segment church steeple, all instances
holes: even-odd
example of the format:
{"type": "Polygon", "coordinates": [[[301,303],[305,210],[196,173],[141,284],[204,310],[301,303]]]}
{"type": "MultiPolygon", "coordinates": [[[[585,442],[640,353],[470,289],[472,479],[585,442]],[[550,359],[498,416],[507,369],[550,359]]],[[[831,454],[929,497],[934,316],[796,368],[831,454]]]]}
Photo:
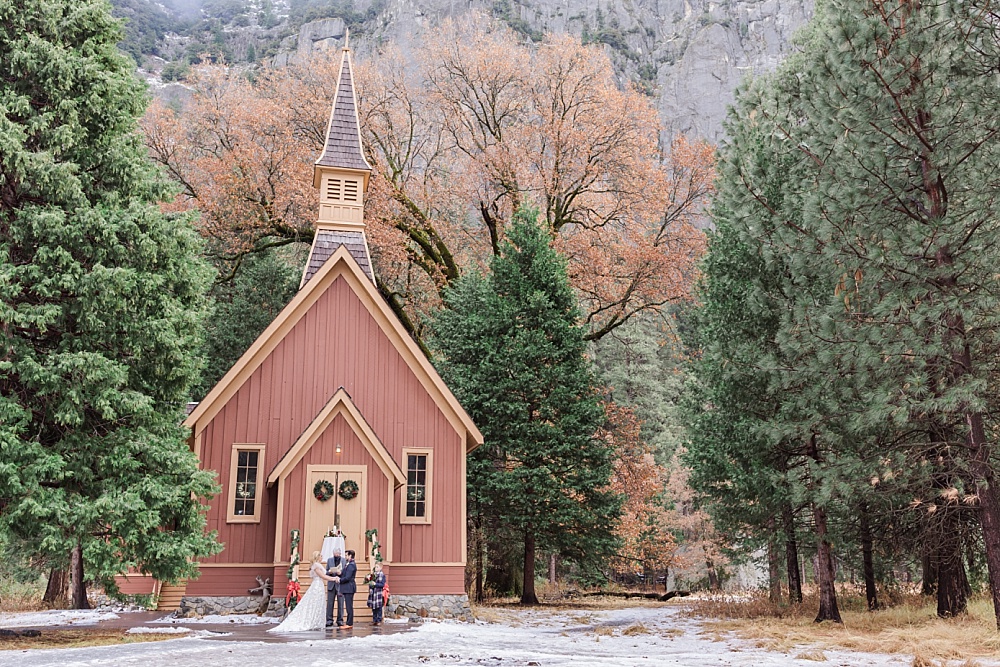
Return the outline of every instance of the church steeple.
{"type": "Polygon", "coordinates": [[[318,223],[321,227],[330,224],[352,228],[363,227],[362,214],[363,198],[371,171],[363,153],[350,51],[345,45],[342,54],[340,70],[324,148],[314,167],[314,187],[320,188],[320,211],[318,223]]]}
{"type": "Polygon", "coordinates": [[[319,211],[314,242],[301,284],[305,284],[340,245],[345,245],[366,274],[374,280],[368,248],[364,233],[363,206],[371,169],[364,156],[355,94],[350,49],[344,45],[324,149],[314,166],[314,185],[319,191],[319,211]]]}

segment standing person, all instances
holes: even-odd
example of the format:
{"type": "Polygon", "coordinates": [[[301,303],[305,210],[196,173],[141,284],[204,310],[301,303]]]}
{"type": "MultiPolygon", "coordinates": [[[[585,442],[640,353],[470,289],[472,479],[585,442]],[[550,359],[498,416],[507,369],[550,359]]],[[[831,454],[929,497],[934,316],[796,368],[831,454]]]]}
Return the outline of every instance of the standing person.
{"type": "Polygon", "coordinates": [[[327,583],[328,593],[326,603],[326,627],[333,627],[333,614],[334,602],[336,599],[338,625],[342,625],[343,609],[343,601],[338,584],[335,578],[340,575],[343,568],[341,548],[335,547],[332,555],[327,561],[327,574],[331,576],[327,583]]]}
{"type": "Polygon", "coordinates": [[[376,562],[373,567],[373,570],[368,579],[369,589],[367,602],[367,606],[372,609],[373,616],[372,621],[374,626],[381,625],[383,618],[383,607],[385,606],[384,591],[387,584],[387,576],[383,571],[383,567],[380,562],[376,562]]]}
{"type": "Polygon", "coordinates": [[[355,550],[346,550],[345,555],[345,563],[341,575],[335,578],[339,584],[339,589],[346,609],[347,617],[346,624],[340,626],[341,616],[338,614],[338,626],[348,629],[353,627],[354,614],[353,601],[357,590],[355,578],[357,567],[355,561],[355,550]]]}
{"type": "Polygon", "coordinates": [[[277,627],[269,629],[268,632],[297,632],[323,629],[323,614],[325,605],[326,589],[322,584],[324,580],[329,581],[333,579],[326,574],[323,564],[321,552],[316,551],[312,554],[310,570],[311,582],[307,591],[295,607],[277,627]]]}

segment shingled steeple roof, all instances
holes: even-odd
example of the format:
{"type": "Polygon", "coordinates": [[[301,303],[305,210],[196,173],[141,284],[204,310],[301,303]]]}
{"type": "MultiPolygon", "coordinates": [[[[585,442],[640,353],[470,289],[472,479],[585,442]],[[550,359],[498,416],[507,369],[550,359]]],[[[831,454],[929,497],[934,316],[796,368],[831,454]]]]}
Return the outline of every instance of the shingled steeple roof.
{"type": "Polygon", "coordinates": [[[372,171],[363,154],[361,137],[353,79],[352,67],[349,48],[344,47],[339,76],[324,149],[320,157],[316,162],[316,166],[372,171]]]}

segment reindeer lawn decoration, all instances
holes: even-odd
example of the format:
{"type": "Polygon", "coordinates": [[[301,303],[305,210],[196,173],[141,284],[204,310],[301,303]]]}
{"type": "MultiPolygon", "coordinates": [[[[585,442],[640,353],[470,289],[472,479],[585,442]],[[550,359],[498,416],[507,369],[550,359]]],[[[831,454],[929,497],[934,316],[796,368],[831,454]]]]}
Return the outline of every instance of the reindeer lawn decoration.
{"type": "Polygon", "coordinates": [[[259,574],[256,578],[259,587],[248,589],[248,593],[255,594],[261,593],[263,597],[268,598],[271,596],[272,588],[270,578],[263,579],[259,574]]]}

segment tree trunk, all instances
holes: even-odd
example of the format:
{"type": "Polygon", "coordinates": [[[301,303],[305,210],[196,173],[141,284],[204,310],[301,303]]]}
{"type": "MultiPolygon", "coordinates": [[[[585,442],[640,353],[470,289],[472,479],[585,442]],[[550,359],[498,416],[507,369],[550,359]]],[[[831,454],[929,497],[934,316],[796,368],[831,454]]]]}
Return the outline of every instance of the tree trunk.
{"type": "MultiPolygon", "coordinates": [[[[769,583],[769,601],[775,604],[780,603],[781,599],[781,590],[780,571],[779,556],[777,547],[773,542],[769,542],[767,548],[769,583]]],[[[773,519],[771,525],[773,529],[773,519]]]]}
{"type": "Polygon", "coordinates": [[[68,599],[69,581],[69,574],[67,570],[53,567],[50,571],[46,590],[42,600],[45,604],[52,606],[64,606],[68,599]]]}
{"type": "Polygon", "coordinates": [[[535,538],[529,527],[525,534],[523,578],[523,584],[521,602],[522,605],[538,605],[538,600],[535,592],[534,577],[535,553],[535,538]]]}
{"type": "Polygon", "coordinates": [[[880,608],[877,597],[877,593],[873,560],[873,540],[866,507],[861,507],[860,512],[860,534],[862,546],[863,566],[867,605],[869,611],[874,611],[880,608]]]}
{"type": "Polygon", "coordinates": [[[557,557],[555,553],[551,553],[549,558],[548,577],[548,583],[554,586],[557,582],[557,557]]]}
{"type": "Polygon", "coordinates": [[[968,584],[964,566],[961,559],[943,558],[939,563],[939,575],[937,591],[937,616],[944,618],[950,618],[966,613],[968,608],[967,588],[968,584]]]}
{"type": "Polygon", "coordinates": [[[937,570],[936,561],[932,556],[930,551],[925,551],[921,560],[922,578],[921,591],[921,595],[931,596],[935,594],[937,589],[937,570]]]}
{"type": "Polygon", "coordinates": [[[979,514],[985,549],[985,557],[997,628],[1000,629],[1000,499],[996,487],[997,481],[990,463],[990,447],[986,446],[982,415],[970,415],[970,440],[975,450],[973,472],[978,480],[976,489],[979,502],[979,514]]]}
{"type": "Polygon", "coordinates": [[[817,564],[817,573],[819,581],[820,595],[820,606],[815,622],[830,621],[842,623],[837,602],[835,586],[835,575],[831,545],[828,538],[827,522],[825,512],[822,508],[814,507],[818,553],[817,564]]]}
{"type": "Polygon", "coordinates": [[[710,559],[706,559],[706,564],[710,590],[717,591],[720,589],[720,584],[717,571],[712,560],[710,559]]]}
{"type": "Polygon", "coordinates": [[[932,537],[937,542],[936,563],[938,579],[937,594],[937,616],[944,618],[950,618],[966,613],[968,605],[967,589],[968,585],[958,532],[959,519],[955,511],[945,507],[943,511],[948,513],[940,528],[940,534],[932,537]]]}
{"type": "Polygon", "coordinates": [[[84,580],[84,562],[81,544],[77,544],[71,551],[70,578],[71,596],[71,609],[90,609],[90,607],[86,592],[86,584],[84,580]]]}
{"type": "Polygon", "coordinates": [[[799,558],[795,534],[794,519],[791,508],[786,506],[783,512],[783,520],[786,538],[785,543],[786,563],[790,603],[797,604],[803,601],[801,572],[799,564],[799,558]]]}
{"type": "Polygon", "coordinates": [[[486,546],[481,525],[481,518],[477,521],[476,530],[476,562],[475,585],[475,599],[477,603],[483,603],[485,600],[483,584],[484,574],[484,559],[486,546]]]}

